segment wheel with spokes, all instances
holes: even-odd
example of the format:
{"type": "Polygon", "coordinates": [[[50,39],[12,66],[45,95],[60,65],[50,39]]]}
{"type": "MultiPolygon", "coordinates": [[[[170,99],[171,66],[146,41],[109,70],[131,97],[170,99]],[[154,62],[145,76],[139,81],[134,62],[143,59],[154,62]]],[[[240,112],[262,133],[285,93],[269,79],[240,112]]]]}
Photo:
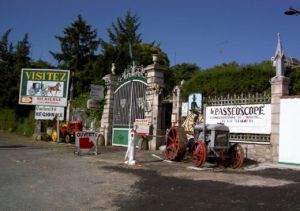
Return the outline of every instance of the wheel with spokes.
{"type": "Polygon", "coordinates": [[[68,143],[72,142],[71,141],[71,138],[69,134],[66,134],[65,138],[65,142],[68,143]]]}
{"type": "Polygon", "coordinates": [[[187,145],[187,140],[186,136],[182,127],[172,127],[168,132],[166,136],[166,146],[165,155],[166,159],[174,161],[178,161],[182,160],[185,154],[187,145]]]}
{"type": "Polygon", "coordinates": [[[244,161],[244,151],[241,145],[240,144],[236,144],[234,145],[233,145],[231,150],[232,160],[232,168],[237,169],[235,168],[240,168],[242,165],[244,161]]]}
{"type": "Polygon", "coordinates": [[[205,143],[201,140],[199,140],[194,144],[192,153],[193,157],[194,164],[198,167],[202,167],[205,163],[207,158],[207,151],[205,143]]]}

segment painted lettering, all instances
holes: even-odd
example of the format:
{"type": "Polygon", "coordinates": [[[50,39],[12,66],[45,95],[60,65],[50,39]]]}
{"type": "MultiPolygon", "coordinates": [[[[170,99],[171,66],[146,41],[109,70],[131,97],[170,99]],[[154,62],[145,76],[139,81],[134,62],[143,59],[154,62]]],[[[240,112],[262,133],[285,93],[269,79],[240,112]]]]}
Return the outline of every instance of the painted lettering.
{"type": "Polygon", "coordinates": [[[27,80],[38,81],[65,81],[67,78],[67,73],[55,72],[51,72],[39,71],[41,72],[33,71],[28,71],[24,73],[27,80]]]}

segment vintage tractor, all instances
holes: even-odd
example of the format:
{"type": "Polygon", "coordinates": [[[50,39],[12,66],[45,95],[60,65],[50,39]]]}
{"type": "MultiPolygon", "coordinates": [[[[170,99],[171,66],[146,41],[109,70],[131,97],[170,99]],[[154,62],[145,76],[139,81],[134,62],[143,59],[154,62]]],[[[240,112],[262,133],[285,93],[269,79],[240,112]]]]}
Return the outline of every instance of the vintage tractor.
{"type": "Polygon", "coordinates": [[[183,159],[187,150],[191,153],[194,162],[197,167],[202,167],[208,159],[215,160],[227,167],[227,166],[231,166],[233,168],[239,168],[242,166],[244,159],[244,153],[243,149],[239,143],[231,144],[229,141],[229,128],[222,124],[209,124],[204,127],[204,124],[196,124],[193,129],[193,137],[187,140],[186,133],[182,127],[173,127],[167,132],[166,137],[166,146],[165,155],[166,159],[175,161],[179,161],[183,159]]]}
{"type": "MultiPolygon", "coordinates": [[[[66,143],[74,142],[75,140],[75,132],[80,131],[82,131],[82,122],[80,121],[68,121],[65,123],[61,123],[59,127],[60,135],[59,133],[61,139],[62,137],[63,139],[66,143]]],[[[55,127],[51,128],[50,136],[52,141],[56,142],[57,140],[57,132],[55,127]]]]}
{"type": "Polygon", "coordinates": [[[57,132],[56,128],[58,123],[59,125],[59,132],[60,130],[59,136],[67,143],[74,142],[75,140],[75,133],[83,130],[83,126],[85,117],[85,113],[84,110],[80,109],[75,110],[75,108],[71,115],[71,119],[67,113],[66,122],[62,123],[59,124],[57,121],[57,117],[56,116],[53,120],[53,126],[51,136],[52,141],[57,141],[57,132]]]}
{"type": "Polygon", "coordinates": [[[75,140],[75,132],[82,131],[82,122],[80,121],[67,121],[66,123],[62,124],[61,123],[60,129],[60,133],[66,143],[74,142],[75,140]]]}

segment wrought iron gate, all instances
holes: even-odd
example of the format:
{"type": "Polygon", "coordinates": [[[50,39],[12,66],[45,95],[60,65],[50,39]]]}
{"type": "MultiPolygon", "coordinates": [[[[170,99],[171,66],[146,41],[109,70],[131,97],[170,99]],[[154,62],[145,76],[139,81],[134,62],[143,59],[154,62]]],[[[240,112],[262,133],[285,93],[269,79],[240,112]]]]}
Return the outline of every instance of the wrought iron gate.
{"type": "Polygon", "coordinates": [[[114,94],[113,120],[113,131],[112,144],[114,145],[127,146],[128,140],[129,131],[133,126],[135,119],[144,119],[144,112],[146,84],[146,79],[144,76],[143,68],[132,67],[129,70],[125,71],[119,80],[119,84],[114,94]]]}

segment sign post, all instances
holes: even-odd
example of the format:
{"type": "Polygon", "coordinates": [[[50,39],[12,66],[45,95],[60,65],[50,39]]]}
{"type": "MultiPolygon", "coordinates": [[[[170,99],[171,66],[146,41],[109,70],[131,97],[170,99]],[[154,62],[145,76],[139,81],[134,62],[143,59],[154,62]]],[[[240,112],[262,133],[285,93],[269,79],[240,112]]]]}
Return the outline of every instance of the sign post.
{"type": "MultiPolygon", "coordinates": [[[[69,70],[47,69],[35,69],[23,68],[21,71],[21,76],[19,98],[19,104],[28,105],[47,106],[51,106],[66,107],[67,103],[69,87],[70,72],[69,70]]],[[[57,118],[57,141],[59,141],[59,118],[57,118]]],[[[36,119],[41,119],[44,113],[36,113],[36,119]]],[[[49,114],[49,116],[53,114],[49,114]]]]}

